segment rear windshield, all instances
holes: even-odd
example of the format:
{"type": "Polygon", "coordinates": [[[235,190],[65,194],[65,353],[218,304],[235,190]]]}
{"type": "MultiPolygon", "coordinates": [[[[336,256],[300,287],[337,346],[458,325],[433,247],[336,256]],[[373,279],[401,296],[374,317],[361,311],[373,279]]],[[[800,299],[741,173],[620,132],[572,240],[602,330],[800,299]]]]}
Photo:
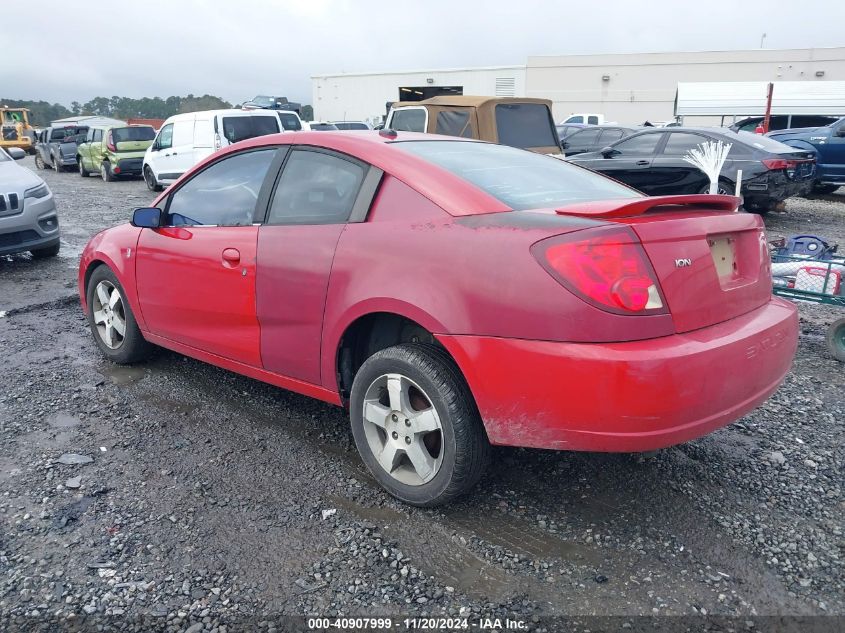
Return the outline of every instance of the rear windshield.
{"type": "Polygon", "coordinates": [[[223,117],[223,134],[229,143],[235,143],[247,139],[269,134],[273,134],[280,131],[277,116],[234,116],[232,117],[223,117]]]}
{"type": "Polygon", "coordinates": [[[302,129],[302,126],[299,118],[295,114],[282,112],[277,113],[283,129],[287,131],[298,131],[302,129]]]}
{"type": "Polygon", "coordinates": [[[776,153],[792,153],[796,151],[795,149],[771,138],[762,135],[744,131],[735,132],[737,138],[746,145],[750,145],[760,150],[776,153]]]}
{"type": "Polygon", "coordinates": [[[132,141],[150,141],[154,139],[156,134],[154,128],[147,126],[140,126],[136,127],[116,128],[112,130],[113,143],[118,143],[132,141]]]}
{"type": "Polygon", "coordinates": [[[334,125],[339,130],[368,130],[369,128],[366,123],[358,122],[335,122],[334,125]]]}
{"type": "Polygon", "coordinates": [[[87,134],[88,127],[78,127],[70,126],[72,127],[60,128],[53,128],[50,136],[50,140],[55,141],[66,139],[69,141],[74,141],[76,136],[87,134]]]}
{"type": "Polygon", "coordinates": [[[559,144],[549,109],[545,104],[523,103],[496,104],[496,121],[499,143],[521,148],[527,148],[555,146],[559,144]]]}
{"type": "Polygon", "coordinates": [[[393,143],[398,147],[451,172],[489,194],[515,210],[550,208],[573,203],[609,199],[639,198],[641,194],[606,177],[556,158],[501,145],[459,141],[404,141],[393,143]]]}

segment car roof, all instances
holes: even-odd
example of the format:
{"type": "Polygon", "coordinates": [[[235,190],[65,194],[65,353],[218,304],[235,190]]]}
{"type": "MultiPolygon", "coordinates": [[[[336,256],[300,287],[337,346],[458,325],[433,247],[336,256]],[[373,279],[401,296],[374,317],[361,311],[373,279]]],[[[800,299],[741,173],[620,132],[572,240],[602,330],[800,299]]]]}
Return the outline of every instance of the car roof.
{"type": "Polygon", "coordinates": [[[391,106],[394,108],[416,106],[445,106],[468,107],[480,107],[486,104],[511,103],[534,103],[550,105],[550,101],[546,99],[536,98],[506,97],[483,96],[461,95],[440,95],[425,100],[417,101],[396,102],[391,106]]]}
{"type": "MultiPolygon", "coordinates": [[[[400,151],[402,141],[484,143],[480,141],[412,132],[397,132],[389,134],[370,130],[352,130],[347,131],[296,131],[260,136],[231,145],[211,155],[187,173],[193,173],[205,165],[231,153],[248,149],[279,145],[296,145],[313,146],[332,150],[357,158],[378,168],[412,188],[452,215],[459,216],[512,210],[502,202],[454,174],[409,152],[400,151]]],[[[166,191],[159,198],[164,198],[166,191]]]]}

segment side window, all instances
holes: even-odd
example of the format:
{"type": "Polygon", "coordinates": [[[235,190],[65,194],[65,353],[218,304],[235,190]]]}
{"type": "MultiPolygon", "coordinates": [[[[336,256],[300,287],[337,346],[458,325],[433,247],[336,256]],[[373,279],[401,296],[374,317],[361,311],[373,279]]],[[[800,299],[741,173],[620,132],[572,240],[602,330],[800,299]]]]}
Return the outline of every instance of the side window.
{"type": "Polygon", "coordinates": [[[98,129],[93,131],[93,141],[96,142],[101,142],[103,138],[103,130],[98,129]]]}
{"type": "Polygon", "coordinates": [[[576,133],[568,137],[566,141],[567,147],[585,147],[590,146],[596,143],[601,131],[600,129],[587,129],[576,133]]]}
{"type": "Polygon", "coordinates": [[[161,128],[158,138],[157,145],[160,150],[172,148],[173,124],[167,124],[161,128]]]}
{"type": "Polygon", "coordinates": [[[167,210],[169,223],[174,226],[199,225],[240,226],[252,224],[257,200],[265,177],[276,152],[275,148],[244,152],[230,156],[215,163],[192,178],[171,195],[167,210]]]}
{"type": "Polygon", "coordinates": [[[587,123],[593,125],[598,125],[599,121],[598,117],[599,116],[591,115],[587,117],[587,123]]]}
{"type": "Polygon", "coordinates": [[[652,155],[663,133],[654,133],[652,134],[644,134],[630,137],[618,143],[614,148],[622,155],[652,155]]]}
{"type": "Polygon", "coordinates": [[[97,131],[94,129],[89,129],[85,139],[87,143],[93,142],[94,137],[94,133],[97,131]]]}
{"type": "Polygon", "coordinates": [[[426,132],[426,110],[418,108],[403,108],[394,110],[390,128],[397,131],[426,132]]]}
{"type": "Polygon", "coordinates": [[[269,134],[280,132],[279,119],[275,116],[231,116],[222,118],[223,134],[227,141],[232,144],[247,139],[269,134]]]}
{"type": "Polygon", "coordinates": [[[452,136],[468,138],[473,138],[473,132],[471,122],[471,110],[467,109],[452,109],[439,112],[436,119],[436,124],[435,133],[452,136]]]}
{"type": "Polygon", "coordinates": [[[608,146],[622,138],[624,134],[623,130],[616,128],[609,128],[603,130],[600,136],[598,144],[602,147],[608,146]]]}
{"type": "Polygon", "coordinates": [[[294,150],[287,161],[273,197],[268,220],[268,224],[334,224],[346,222],[350,215],[366,171],[360,164],[332,155],[314,151],[294,150]]]}
{"type": "Polygon", "coordinates": [[[669,136],[668,140],[663,150],[663,155],[678,156],[685,155],[688,151],[696,147],[709,139],[699,135],[679,132],[672,132],[669,136]]]}
{"type": "Polygon", "coordinates": [[[583,116],[573,116],[568,118],[565,122],[566,123],[584,123],[583,116]]]}
{"type": "Polygon", "coordinates": [[[285,131],[298,131],[302,129],[302,126],[300,120],[296,115],[289,113],[279,112],[278,116],[285,131]]]}

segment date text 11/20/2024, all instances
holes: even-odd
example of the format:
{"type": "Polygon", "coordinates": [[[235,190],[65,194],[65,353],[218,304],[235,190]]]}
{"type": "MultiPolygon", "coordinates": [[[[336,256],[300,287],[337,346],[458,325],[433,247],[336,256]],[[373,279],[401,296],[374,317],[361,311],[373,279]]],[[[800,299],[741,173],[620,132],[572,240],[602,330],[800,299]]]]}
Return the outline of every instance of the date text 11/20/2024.
{"type": "Polygon", "coordinates": [[[389,629],[410,630],[443,630],[447,631],[456,630],[527,630],[528,626],[525,621],[497,618],[480,618],[476,620],[471,620],[467,618],[452,618],[420,617],[396,619],[387,617],[354,617],[350,618],[308,618],[307,625],[309,630],[324,630],[335,629],[360,630],[364,629],[383,630],[389,629]]]}

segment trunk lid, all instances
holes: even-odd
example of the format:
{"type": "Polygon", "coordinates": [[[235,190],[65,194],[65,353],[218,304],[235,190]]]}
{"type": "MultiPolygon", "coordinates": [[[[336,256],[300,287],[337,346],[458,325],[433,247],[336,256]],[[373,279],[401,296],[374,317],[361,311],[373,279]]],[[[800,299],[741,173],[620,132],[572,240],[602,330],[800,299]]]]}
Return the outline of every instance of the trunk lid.
{"type": "Polygon", "coordinates": [[[117,152],[143,152],[152,144],[152,140],[130,140],[126,141],[120,141],[114,144],[117,152]]]}
{"type": "MultiPolygon", "coordinates": [[[[771,298],[771,278],[769,254],[762,221],[759,215],[735,212],[738,199],[727,196],[674,196],[647,198],[631,201],[605,212],[588,214],[629,226],[639,238],[657,276],[677,333],[687,332],[719,323],[744,314],[766,304],[771,298]]],[[[567,209],[558,209],[557,213],[566,214],[567,209]]]]}

